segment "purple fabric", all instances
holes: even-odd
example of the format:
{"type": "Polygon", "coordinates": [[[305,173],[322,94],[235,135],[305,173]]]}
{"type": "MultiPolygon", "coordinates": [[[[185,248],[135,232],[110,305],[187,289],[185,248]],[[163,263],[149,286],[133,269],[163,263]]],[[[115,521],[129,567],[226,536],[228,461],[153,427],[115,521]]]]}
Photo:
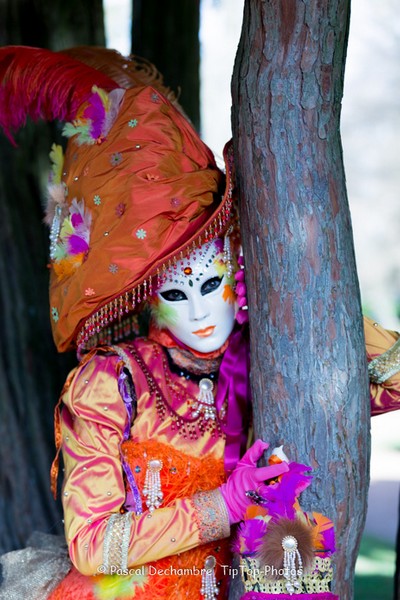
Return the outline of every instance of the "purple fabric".
{"type": "MultiPolygon", "coordinates": [[[[134,388],[129,385],[129,376],[122,368],[118,377],[118,389],[126,409],[128,418],[123,433],[123,441],[129,440],[133,411],[133,406],[136,402],[134,388]]],[[[141,498],[133,473],[129,465],[121,453],[121,461],[130,489],[127,493],[126,497],[125,506],[126,509],[133,512],[137,515],[142,514],[143,510],[141,498]]]]}
{"type": "Polygon", "coordinates": [[[260,592],[247,592],[239,599],[241,600],[293,600],[299,598],[303,598],[303,600],[339,600],[339,596],[336,595],[330,592],[309,593],[295,594],[271,594],[260,592]]]}
{"type": "Polygon", "coordinates": [[[226,471],[231,473],[245,449],[247,438],[247,431],[246,422],[248,418],[248,412],[250,401],[250,389],[248,371],[248,344],[241,328],[231,335],[228,347],[224,355],[220,368],[216,398],[216,408],[219,413],[227,397],[227,415],[224,430],[226,437],[226,442],[224,462],[226,471]]]}

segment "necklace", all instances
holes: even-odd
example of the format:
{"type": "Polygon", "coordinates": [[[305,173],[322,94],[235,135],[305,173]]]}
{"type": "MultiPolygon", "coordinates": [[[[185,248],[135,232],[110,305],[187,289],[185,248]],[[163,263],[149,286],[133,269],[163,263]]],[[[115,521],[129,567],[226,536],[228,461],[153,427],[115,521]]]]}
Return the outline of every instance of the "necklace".
{"type": "Polygon", "coordinates": [[[187,361],[180,361],[180,355],[171,351],[177,349],[168,349],[162,348],[167,359],[169,371],[170,371],[188,380],[190,380],[198,384],[206,377],[211,380],[217,382],[218,380],[218,369],[221,361],[211,363],[212,369],[204,369],[204,364],[202,369],[199,363],[200,359],[193,359],[196,361],[189,365],[187,361]]]}
{"type": "Polygon", "coordinates": [[[128,346],[132,354],[145,376],[150,393],[156,398],[156,409],[160,420],[164,421],[167,415],[171,418],[172,422],[171,428],[176,431],[185,438],[196,439],[208,432],[215,436],[223,436],[221,422],[223,409],[218,416],[214,403],[213,382],[209,377],[203,377],[199,379],[199,393],[196,399],[189,393],[186,385],[182,385],[179,380],[171,378],[167,355],[163,352],[161,354],[158,346],[153,343],[153,352],[157,355],[161,355],[164,375],[171,402],[166,398],[136,347],[132,345],[128,346]],[[188,405],[190,411],[188,415],[182,415],[175,411],[172,404],[178,405],[184,403],[188,405]]]}

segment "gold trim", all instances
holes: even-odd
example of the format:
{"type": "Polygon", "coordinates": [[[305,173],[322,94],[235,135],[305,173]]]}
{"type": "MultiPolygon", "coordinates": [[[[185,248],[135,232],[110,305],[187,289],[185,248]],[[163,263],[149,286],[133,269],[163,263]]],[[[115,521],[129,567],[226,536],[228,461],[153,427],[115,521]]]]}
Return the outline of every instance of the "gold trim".
{"type": "Polygon", "coordinates": [[[394,345],[385,352],[371,361],[368,366],[369,377],[372,382],[378,384],[383,383],[396,373],[400,371],[400,337],[394,345]]]}
{"type": "MultiPolygon", "coordinates": [[[[240,560],[240,570],[242,579],[246,592],[260,592],[272,594],[288,594],[286,586],[287,580],[283,578],[274,580],[270,578],[279,574],[272,571],[273,567],[266,565],[263,568],[256,559],[242,556],[240,560]]],[[[330,558],[315,557],[311,573],[303,575],[300,580],[301,586],[293,592],[293,595],[309,593],[329,592],[331,582],[333,578],[333,570],[330,558]]]]}

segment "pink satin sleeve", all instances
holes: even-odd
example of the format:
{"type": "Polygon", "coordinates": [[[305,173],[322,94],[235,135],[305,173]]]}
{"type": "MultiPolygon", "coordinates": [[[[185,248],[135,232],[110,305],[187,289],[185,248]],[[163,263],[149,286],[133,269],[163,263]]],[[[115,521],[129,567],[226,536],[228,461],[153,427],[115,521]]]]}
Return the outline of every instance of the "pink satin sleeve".
{"type": "MultiPolygon", "coordinates": [[[[119,448],[127,418],[126,411],[118,390],[116,368],[119,358],[114,356],[95,356],[86,366],[77,369],[71,384],[63,399],[62,424],[63,443],[62,448],[65,469],[62,496],[66,538],[72,562],[82,574],[93,575],[103,563],[107,525],[111,515],[119,515],[125,500],[125,490],[119,448]]],[[[128,566],[139,565],[188,550],[209,540],[203,539],[196,506],[193,499],[186,498],[175,501],[174,505],[158,509],[149,517],[147,511],[139,517],[129,513],[130,530],[128,552],[128,566]]]]}
{"type": "MultiPolygon", "coordinates": [[[[373,416],[400,409],[400,364],[399,370],[393,374],[386,380],[379,384],[370,382],[371,414],[373,416]]],[[[367,317],[364,317],[364,326],[367,356],[369,364],[374,359],[383,354],[392,348],[399,338],[399,334],[385,329],[367,317]]]]}

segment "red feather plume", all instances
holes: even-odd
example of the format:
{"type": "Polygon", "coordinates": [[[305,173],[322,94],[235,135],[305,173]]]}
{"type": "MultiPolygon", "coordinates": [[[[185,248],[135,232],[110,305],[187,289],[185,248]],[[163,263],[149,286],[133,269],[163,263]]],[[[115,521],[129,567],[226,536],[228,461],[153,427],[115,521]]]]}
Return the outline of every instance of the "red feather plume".
{"type": "Polygon", "coordinates": [[[91,94],[92,85],[96,85],[108,91],[117,88],[118,84],[106,75],[81,62],[61,53],[56,53],[46,49],[20,46],[7,46],[0,49],[0,125],[13,143],[12,133],[25,124],[27,116],[35,120],[41,118],[48,121],[56,119],[63,121],[70,121],[74,119],[80,106],[88,99],[91,94]]]}

